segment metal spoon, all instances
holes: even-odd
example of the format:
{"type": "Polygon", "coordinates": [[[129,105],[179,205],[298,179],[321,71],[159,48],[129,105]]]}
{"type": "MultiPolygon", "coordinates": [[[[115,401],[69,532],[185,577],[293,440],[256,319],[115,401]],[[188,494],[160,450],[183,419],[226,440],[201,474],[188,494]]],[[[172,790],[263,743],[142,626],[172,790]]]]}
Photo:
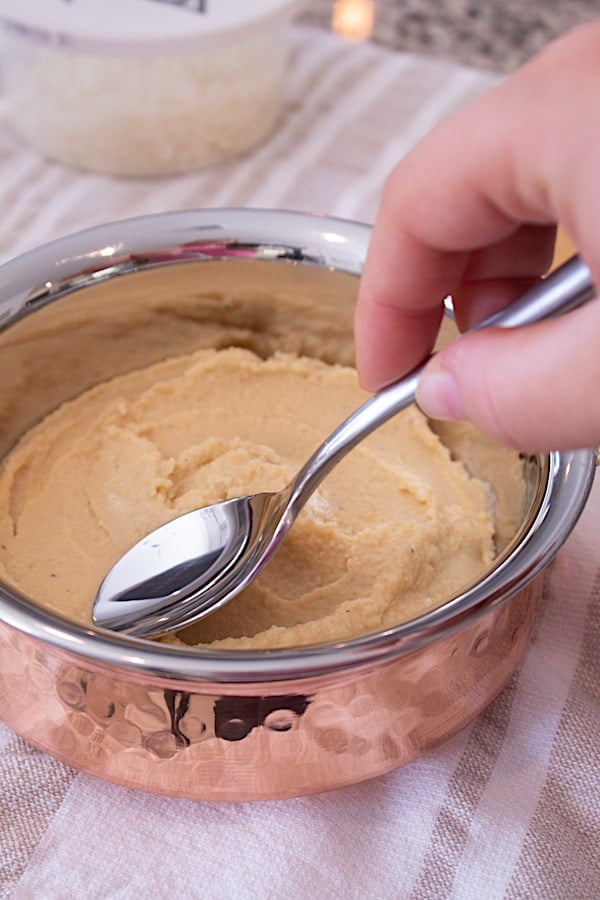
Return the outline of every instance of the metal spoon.
{"type": "MultiPolygon", "coordinates": [[[[112,568],[100,586],[93,608],[93,620],[99,626],[141,637],[164,634],[191,624],[212,613],[249,585],[272,558],[301,509],[320,483],[345,455],[374,430],[413,402],[422,365],[403,379],[370,398],[325,440],[286,488],[276,493],[261,493],[229,500],[187,513],[161,526],[132,547],[112,568]]],[[[572,309],[591,299],[595,293],[590,271],[578,257],[574,257],[508,307],[477,326],[513,327],[531,323],[572,309]]]]}

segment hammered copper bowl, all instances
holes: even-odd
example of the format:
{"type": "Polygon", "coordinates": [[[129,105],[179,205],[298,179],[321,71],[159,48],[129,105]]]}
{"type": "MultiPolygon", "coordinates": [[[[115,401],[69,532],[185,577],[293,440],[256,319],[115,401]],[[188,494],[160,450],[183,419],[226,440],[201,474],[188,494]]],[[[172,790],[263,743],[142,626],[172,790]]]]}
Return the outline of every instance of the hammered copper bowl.
{"type": "MultiPolygon", "coordinates": [[[[73,625],[0,585],[0,717],[30,742],[74,767],[131,787],[190,798],[230,801],[294,796],[343,786],[402,766],[456,733],[474,718],[504,687],[527,648],[540,589],[540,573],[568,536],[582,509],[593,481],[593,454],[575,451],[525,460],[528,493],[519,530],[487,576],[434,612],[393,629],[351,641],[290,650],[227,653],[134,640],[73,625]]],[[[214,342],[214,322],[220,324],[220,345],[257,343],[265,356],[278,348],[318,354],[329,361],[351,362],[353,305],[370,229],[359,224],[295,213],[242,210],[180,212],[111,224],[59,240],[0,267],[0,457],[29,426],[62,401],[115,374],[214,342]]]]}

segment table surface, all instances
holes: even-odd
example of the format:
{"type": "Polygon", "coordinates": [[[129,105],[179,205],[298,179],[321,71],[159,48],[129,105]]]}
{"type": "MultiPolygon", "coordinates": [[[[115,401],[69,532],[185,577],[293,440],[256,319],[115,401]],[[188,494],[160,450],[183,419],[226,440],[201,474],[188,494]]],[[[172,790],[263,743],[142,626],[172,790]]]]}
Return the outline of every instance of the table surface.
{"type": "Polygon", "coordinates": [[[545,0],[541,3],[528,0],[449,0],[434,3],[430,0],[305,0],[302,21],[328,29],[334,21],[339,29],[349,17],[355,22],[357,17],[373,17],[371,38],[382,46],[405,52],[415,52],[456,62],[504,72],[513,70],[554,38],[571,28],[597,19],[600,14],[599,0],[545,0]]]}
{"type": "MultiPolygon", "coordinates": [[[[331,794],[279,802],[240,805],[193,802],[140,794],[76,772],[35,749],[0,724],[0,897],[37,898],[170,896],[176,891],[203,897],[465,898],[586,898],[600,895],[600,795],[597,778],[600,767],[600,647],[599,555],[600,497],[596,489],[574,534],[547,572],[538,627],[522,666],[500,697],[465,732],[403,770],[331,794]]],[[[126,180],[73,171],[39,157],[12,136],[0,105],[0,257],[5,259],[58,235],[116,218],[198,206],[268,206],[313,210],[372,221],[386,172],[436,121],[497,82],[497,74],[422,55],[391,52],[377,44],[348,42],[319,30],[296,27],[292,35],[292,60],[281,119],[273,135],[249,156],[177,178],[126,180]]]]}

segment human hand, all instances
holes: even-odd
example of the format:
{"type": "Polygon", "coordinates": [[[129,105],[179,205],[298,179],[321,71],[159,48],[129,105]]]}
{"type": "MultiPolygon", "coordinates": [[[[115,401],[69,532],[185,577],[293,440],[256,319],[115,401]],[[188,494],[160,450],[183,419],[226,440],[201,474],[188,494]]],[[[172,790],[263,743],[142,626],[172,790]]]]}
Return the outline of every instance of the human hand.
{"type": "MultiPolygon", "coordinates": [[[[355,320],[357,365],[362,385],[374,391],[415,367],[432,350],[441,320],[444,296],[452,293],[458,325],[464,331],[520,295],[548,269],[552,261],[556,227],[559,223],[590,267],[595,283],[600,286],[600,31],[599,23],[575,31],[554,43],[512,77],[438,126],[393,170],[386,182],[361,282],[355,320]]],[[[435,355],[419,381],[418,402],[434,418],[468,418],[506,445],[529,450],[568,449],[600,444],[600,301],[594,301],[560,318],[517,329],[487,329],[464,336],[435,355]]]]}

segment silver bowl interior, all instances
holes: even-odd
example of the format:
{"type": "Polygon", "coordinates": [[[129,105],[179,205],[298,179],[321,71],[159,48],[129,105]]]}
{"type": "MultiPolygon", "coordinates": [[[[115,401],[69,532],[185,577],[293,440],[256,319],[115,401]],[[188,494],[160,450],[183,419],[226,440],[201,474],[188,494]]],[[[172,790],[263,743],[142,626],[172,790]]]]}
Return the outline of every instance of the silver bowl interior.
{"type": "MultiPolygon", "coordinates": [[[[329,362],[352,363],[352,326],[354,299],[370,233],[367,225],[290,212],[239,210],[202,210],[126,220],[62,238],[0,267],[0,459],[27,429],[63,401],[112,376],[204,346],[250,346],[266,357],[278,349],[316,355],[329,362]]],[[[581,513],[593,480],[594,458],[590,451],[577,451],[523,459],[527,488],[521,523],[486,576],[431,613],[387,631],[349,641],[290,650],[229,653],[153,643],[79,627],[45,610],[0,583],[0,619],[38,639],[99,662],[148,673],[191,679],[236,682],[286,679],[362,666],[418,648],[460,627],[511,597],[539,573],[562,545],[581,513]]]]}

